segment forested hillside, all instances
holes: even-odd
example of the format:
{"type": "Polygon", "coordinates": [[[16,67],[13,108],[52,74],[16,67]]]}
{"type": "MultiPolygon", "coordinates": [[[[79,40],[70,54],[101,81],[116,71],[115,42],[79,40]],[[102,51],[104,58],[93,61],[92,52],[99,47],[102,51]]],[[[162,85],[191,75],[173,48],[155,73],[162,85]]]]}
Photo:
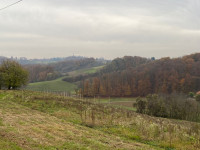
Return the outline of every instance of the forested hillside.
{"type": "Polygon", "coordinates": [[[100,76],[104,74],[109,73],[121,71],[129,69],[132,69],[142,64],[145,64],[153,60],[136,56],[132,57],[133,56],[126,56],[122,58],[117,58],[113,60],[114,61],[108,63],[102,68],[96,72],[95,73],[87,74],[82,74],[75,76],[71,77],[67,77],[63,79],[64,81],[71,82],[83,81],[84,80],[98,76],[100,76]]]}
{"type": "Polygon", "coordinates": [[[55,71],[53,67],[49,65],[39,64],[35,64],[33,65],[27,65],[23,66],[29,71],[29,82],[33,83],[34,82],[47,81],[55,79],[62,76],[61,73],[57,72],[58,71],[55,71]]]}
{"type": "Polygon", "coordinates": [[[116,64],[111,67],[105,67],[104,70],[112,70],[110,71],[102,71],[104,72],[97,75],[97,76],[84,81],[83,84],[83,96],[107,96],[120,97],[128,96],[126,97],[134,96],[132,97],[139,96],[145,96],[149,94],[156,93],[163,93],[167,94],[175,92],[180,92],[187,93],[192,91],[196,92],[196,91],[200,90],[200,53],[198,53],[178,58],[174,58],[172,59],[168,57],[157,60],[151,60],[140,58],[135,57],[135,63],[132,61],[124,61],[128,58],[118,59],[117,64],[115,59],[111,64],[116,64]]]}
{"type": "Polygon", "coordinates": [[[84,69],[101,66],[105,65],[109,61],[102,58],[96,58],[98,59],[93,58],[89,58],[81,56],[76,56],[62,57],[45,59],[28,59],[24,57],[16,58],[13,57],[9,58],[1,56],[0,57],[0,63],[1,63],[5,60],[10,60],[15,61],[19,63],[29,71],[30,75],[29,80],[31,83],[45,81],[53,80],[63,76],[67,75],[68,73],[69,72],[77,70],[84,69]]]}
{"type": "Polygon", "coordinates": [[[47,81],[51,80],[56,79],[59,77],[67,75],[69,71],[70,72],[76,70],[88,68],[100,66],[105,64],[106,62],[107,61],[98,59],[90,58],[86,58],[82,59],[82,58],[80,59],[75,59],[62,61],[54,63],[46,64],[33,64],[25,65],[25,67],[30,73],[30,82],[32,83],[34,82],[47,81]]]}
{"type": "Polygon", "coordinates": [[[144,57],[133,56],[135,57],[130,56],[126,56],[122,58],[117,58],[115,59],[110,63],[104,67],[101,71],[101,73],[109,73],[113,72],[122,71],[128,69],[132,69],[136,67],[142,65],[140,64],[145,64],[152,61],[152,59],[142,58],[144,57]]]}
{"type": "Polygon", "coordinates": [[[102,60],[91,58],[86,58],[82,59],[76,60],[63,61],[56,63],[49,64],[55,69],[53,70],[63,73],[72,72],[70,71],[78,70],[82,69],[95,67],[104,65],[105,64],[104,60],[102,60]]]}

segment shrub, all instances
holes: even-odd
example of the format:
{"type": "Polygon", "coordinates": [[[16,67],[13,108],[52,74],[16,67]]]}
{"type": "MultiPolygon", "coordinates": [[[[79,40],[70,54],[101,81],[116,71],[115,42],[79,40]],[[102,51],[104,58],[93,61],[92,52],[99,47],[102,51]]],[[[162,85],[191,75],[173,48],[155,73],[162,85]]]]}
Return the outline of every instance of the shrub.
{"type": "Polygon", "coordinates": [[[138,113],[145,113],[146,111],[145,112],[146,108],[146,102],[147,104],[146,100],[145,100],[140,97],[139,96],[136,100],[136,104],[132,104],[135,105],[132,107],[136,107],[138,113]]]}
{"type": "Polygon", "coordinates": [[[200,95],[198,95],[200,94],[196,95],[195,99],[196,97],[196,101],[200,102],[200,95]]]}
{"type": "Polygon", "coordinates": [[[188,94],[190,98],[194,98],[195,94],[194,92],[189,92],[189,94],[188,94]]]}

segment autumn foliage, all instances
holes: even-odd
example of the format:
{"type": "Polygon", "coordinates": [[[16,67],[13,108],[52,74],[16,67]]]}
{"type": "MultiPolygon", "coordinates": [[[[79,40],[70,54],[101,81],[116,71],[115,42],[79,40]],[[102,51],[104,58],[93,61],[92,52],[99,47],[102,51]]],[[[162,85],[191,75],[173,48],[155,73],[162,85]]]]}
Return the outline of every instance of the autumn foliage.
{"type": "Polygon", "coordinates": [[[103,60],[97,60],[93,58],[81,58],[77,60],[66,60],[54,63],[46,64],[32,64],[24,65],[25,68],[29,71],[30,75],[30,81],[31,83],[45,81],[53,80],[59,78],[59,77],[67,75],[67,73],[72,71],[82,69],[94,67],[103,65],[104,64],[103,60]]]}
{"type": "Polygon", "coordinates": [[[181,93],[195,92],[200,90],[200,53],[199,53],[177,58],[172,59],[168,57],[157,60],[153,60],[144,58],[134,57],[125,57],[121,59],[114,60],[109,67],[104,68],[97,76],[83,81],[83,96],[101,96],[105,97],[109,96],[118,97],[128,97],[145,96],[149,94],[157,93],[161,93],[168,94],[176,92],[181,93]]]}

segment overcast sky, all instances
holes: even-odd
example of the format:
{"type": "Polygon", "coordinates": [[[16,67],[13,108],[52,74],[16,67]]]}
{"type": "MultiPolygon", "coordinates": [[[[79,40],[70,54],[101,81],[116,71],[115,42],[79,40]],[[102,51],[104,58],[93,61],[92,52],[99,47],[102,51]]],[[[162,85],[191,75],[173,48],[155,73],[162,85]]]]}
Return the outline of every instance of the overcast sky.
{"type": "MultiPolygon", "coordinates": [[[[75,55],[98,57],[102,57],[111,59],[117,57],[122,57],[126,55],[136,56],[152,57],[153,56],[157,58],[169,56],[176,57],[197,52],[200,52],[200,0],[23,0],[21,3],[1,11],[0,12],[0,55],[7,56],[24,56],[30,58],[36,58],[63,57],[75,55]]],[[[1,8],[16,1],[14,0],[0,0],[0,8],[1,8]]]]}

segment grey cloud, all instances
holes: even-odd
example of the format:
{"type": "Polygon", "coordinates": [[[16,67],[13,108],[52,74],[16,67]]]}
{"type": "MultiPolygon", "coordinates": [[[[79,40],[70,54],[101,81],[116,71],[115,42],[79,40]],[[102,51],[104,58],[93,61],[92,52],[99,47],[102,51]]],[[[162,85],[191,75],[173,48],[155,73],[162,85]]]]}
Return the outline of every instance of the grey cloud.
{"type": "Polygon", "coordinates": [[[119,57],[126,55],[143,55],[148,57],[154,54],[160,57],[164,54],[175,56],[199,51],[200,22],[199,20],[200,12],[199,8],[200,4],[199,0],[169,0],[165,1],[157,0],[87,0],[33,0],[35,1],[27,0],[19,4],[0,13],[0,47],[2,54],[6,55],[34,57],[47,57],[69,55],[73,54],[73,51],[78,54],[99,57],[103,56],[108,58],[119,57]]]}

